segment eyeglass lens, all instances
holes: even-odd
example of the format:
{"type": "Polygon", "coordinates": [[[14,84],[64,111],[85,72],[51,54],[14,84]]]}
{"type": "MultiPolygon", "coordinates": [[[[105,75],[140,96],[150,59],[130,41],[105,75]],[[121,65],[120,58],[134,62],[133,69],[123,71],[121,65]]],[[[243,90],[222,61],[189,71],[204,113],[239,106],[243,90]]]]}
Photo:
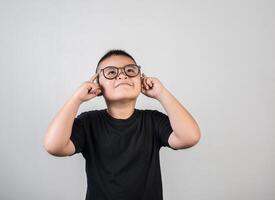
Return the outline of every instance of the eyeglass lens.
{"type": "MultiPolygon", "coordinates": [[[[107,67],[103,70],[105,77],[109,78],[107,79],[112,79],[116,77],[117,77],[119,70],[120,69],[113,66],[108,66],[110,67],[107,67]]],[[[139,72],[139,70],[138,66],[134,65],[128,65],[124,67],[125,72],[127,76],[132,77],[136,76],[139,72]]],[[[123,67],[121,70],[123,71],[123,67]]]]}

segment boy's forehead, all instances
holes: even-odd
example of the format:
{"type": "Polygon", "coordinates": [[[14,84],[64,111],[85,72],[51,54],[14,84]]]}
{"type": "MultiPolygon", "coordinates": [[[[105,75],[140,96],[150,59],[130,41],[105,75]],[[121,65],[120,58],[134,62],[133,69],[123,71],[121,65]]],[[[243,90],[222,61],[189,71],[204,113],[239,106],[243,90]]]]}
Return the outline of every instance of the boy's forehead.
{"type": "Polygon", "coordinates": [[[135,62],[130,58],[126,56],[114,55],[112,56],[108,58],[107,58],[101,62],[98,68],[98,70],[103,68],[107,66],[114,66],[119,67],[119,68],[124,66],[128,64],[135,64],[135,62]]]}

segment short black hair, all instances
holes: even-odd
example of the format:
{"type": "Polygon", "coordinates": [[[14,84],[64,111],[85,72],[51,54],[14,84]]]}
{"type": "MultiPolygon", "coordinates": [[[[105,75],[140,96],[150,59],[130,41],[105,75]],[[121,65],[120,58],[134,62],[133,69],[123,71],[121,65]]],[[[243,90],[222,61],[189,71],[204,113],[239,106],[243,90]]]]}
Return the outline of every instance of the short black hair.
{"type": "Polygon", "coordinates": [[[135,63],[136,65],[136,62],[134,58],[128,53],[124,50],[120,49],[112,49],[108,51],[101,57],[101,58],[98,63],[96,69],[96,73],[97,71],[99,66],[102,61],[114,55],[123,56],[125,56],[131,58],[135,63]]]}

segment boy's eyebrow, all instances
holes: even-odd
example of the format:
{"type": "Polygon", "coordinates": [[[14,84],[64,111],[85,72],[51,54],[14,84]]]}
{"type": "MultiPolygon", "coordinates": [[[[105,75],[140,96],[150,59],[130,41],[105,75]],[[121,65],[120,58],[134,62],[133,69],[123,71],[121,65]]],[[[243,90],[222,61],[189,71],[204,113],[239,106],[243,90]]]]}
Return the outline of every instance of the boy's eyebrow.
{"type": "Polygon", "coordinates": [[[122,68],[129,65],[136,65],[138,64],[130,63],[128,64],[127,64],[121,67],[118,67],[114,65],[108,65],[100,69],[103,69],[107,67],[113,67],[122,68]]]}

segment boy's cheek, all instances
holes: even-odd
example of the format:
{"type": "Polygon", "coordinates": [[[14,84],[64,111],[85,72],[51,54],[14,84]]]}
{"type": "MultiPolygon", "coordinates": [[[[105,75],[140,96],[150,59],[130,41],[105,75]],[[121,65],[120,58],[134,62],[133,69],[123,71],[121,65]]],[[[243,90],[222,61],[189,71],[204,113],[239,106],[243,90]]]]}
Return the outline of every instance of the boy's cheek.
{"type": "Polygon", "coordinates": [[[140,81],[136,86],[138,91],[141,91],[142,85],[142,83],[140,81]]]}

